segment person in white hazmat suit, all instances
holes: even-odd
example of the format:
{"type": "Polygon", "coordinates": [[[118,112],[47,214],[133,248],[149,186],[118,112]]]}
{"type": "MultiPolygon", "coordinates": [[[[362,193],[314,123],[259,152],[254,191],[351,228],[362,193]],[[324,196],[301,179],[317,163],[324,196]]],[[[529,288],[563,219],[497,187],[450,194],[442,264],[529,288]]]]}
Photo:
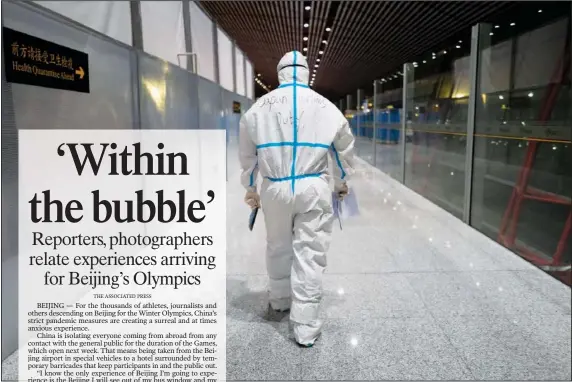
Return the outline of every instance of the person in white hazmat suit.
{"type": "Polygon", "coordinates": [[[267,236],[266,264],[269,277],[269,302],[272,310],[285,312],[290,311],[290,319],[296,341],[300,346],[311,347],[320,334],[322,323],[318,316],[322,292],[322,276],[326,266],[326,254],[330,244],[334,219],[332,193],[329,183],[328,154],[333,160],[334,190],[341,200],[348,192],[346,181],[354,171],[354,139],[346,118],[331,102],[309,88],[309,70],[306,58],[300,52],[294,51],[286,54],[280,61],[277,67],[280,86],[257,101],[241,118],[239,132],[239,158],[242,170],[242,184],[247,189],[245,200],[252,208],[261,206],[264,213],[267,236]],[[257,188],[258,173],[263,179],[259,195],[257,188]]]}

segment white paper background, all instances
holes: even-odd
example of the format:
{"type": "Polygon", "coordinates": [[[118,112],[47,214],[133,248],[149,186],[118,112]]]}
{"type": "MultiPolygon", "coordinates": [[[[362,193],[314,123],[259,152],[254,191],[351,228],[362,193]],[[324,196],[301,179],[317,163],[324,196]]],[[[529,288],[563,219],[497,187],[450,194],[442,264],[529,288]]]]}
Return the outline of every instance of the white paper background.
{"type": "MultiPolygon", "coordinates": [[[[35,370],[28,372],[27,341],[35,341],[36,333],[28,332],[29,311],[38,310],[36,303],[64,303],[69,308],[56,310],[74,310],[76,302],[117,303],[190,303],[203,304],[217,302],[217,324],[129,324],[125,323],[89,326],[90,333],[216,333],[218,349],[216,363],[219,380],[226,377],[226,246],[225,136],[223,131],[168,130],[122,130],[118,131],[60,130],[21,130],[19,137],[20,162],[19,175],[19,299],[20,381],[39,376],[35,370]],[[29,265],[29,255],[41,255],[44,251],[70,256],[96,256],[109,255],[116,251],[118,255],[147,255],[151,256],[193,254],[216,257],[214,270],[191,266],[110,266],[97,268],[102,274],[111,275],[121,273],[131,275],[139,271],[149,271],[156,275],[201,275],[200,286],[181,286],[176,290],[169,286],[159,286],[155,290],[150,286],[126,285],[118,288],[69,286],[44,286],[44,274],[48,270],[53,274],[67,275],[70,270],[89,275],[89,268],[71,264],[66,267],[29,265]],[[141,142],[143,150],[153,153],[182,152],[187,155],[189,176],[107,176],[110,160],[104,157],[101,172],[97,177],[88,170],[80,178],[73,167],[69,148],[64,156],[57,156],[58,145],[65,143],[95,143],[93,152],[100,153],[99,143],[117,143],[119,153],[123,147],[130,147],[135,142],[141,142]],[[176,191],[185,190],[187,204],[196,199],[205,202],[204,220],[200,223],[141,224],[93,223],[92,190],[100,190],[101,197],[110,200],[135,200],[135,191],[144,189],[145,199],[156,199],[155,190],[164,190],[166,198],[177,200],[176,191]],[[45,235],[101,235],[105,237],[121,232],[125,235],[180,235],[185,232],[191,236],[213,236],[213,246],[187,246],[174,251],[169,246],[158,250],[134,246],[126,246],[113,250],[96,246],[61,246],[57,251],[32,245],[33,231],[40,231],[45,235]],[[31,223],[28,201],[48,188],[53,199],[78,200],[84,205],[84,219],[79,223],[31,223]],[[95,294],[150,294],[153,298],[97,298],[95,294]],[[215,192],[215,199],[208,204],[207,190],[215,192]],[[163,150],[156,149],[159,142],[166,146],[163,150]]],[[[97,369],[69,369],[75,372],[90,373],[97,369]]]]}

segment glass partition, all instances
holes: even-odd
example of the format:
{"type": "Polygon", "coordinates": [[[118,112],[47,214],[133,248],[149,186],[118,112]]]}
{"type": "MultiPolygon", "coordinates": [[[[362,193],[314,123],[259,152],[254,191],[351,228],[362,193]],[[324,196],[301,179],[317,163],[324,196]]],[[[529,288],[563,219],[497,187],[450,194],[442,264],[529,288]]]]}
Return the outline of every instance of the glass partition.
{"type": "Polygon", "coordinates": [[[478,95],[476,108],[471,225],[538,266],[570,284],[570,270],[572,251],[571,227],[572,165],[572,123],[570,75],[570,2],[548,2],[540,8],[531,4],[518,14],[504,15],[488,24],[480,25],[479,50],[478,95]]]}
{"type": "Polygon", "coordinates": [[[469,85],[470,30],[466,30],[447,43],[443,48],[430,51],[414,60],[407,75],[406,135],[405,150],[405,184],[459,218],[463,216],[464,200],[464,186],[469,85]]]}
{"type": "Polygon", "coordinates": [[[376,108],[372,119],[375,118],[375,165],[385,173],[398,180],[401,181],[402,177],[402,147],[401,143],[402,135],[401,131],[402,125],[401,126],[403,112],[402,107],[402,97],[403,93],[400,87],[403,83],[403,77],[401,72],[389,78],[385,78],[377,82],[375,89],[376,93],[375,102],[376,108]]]}

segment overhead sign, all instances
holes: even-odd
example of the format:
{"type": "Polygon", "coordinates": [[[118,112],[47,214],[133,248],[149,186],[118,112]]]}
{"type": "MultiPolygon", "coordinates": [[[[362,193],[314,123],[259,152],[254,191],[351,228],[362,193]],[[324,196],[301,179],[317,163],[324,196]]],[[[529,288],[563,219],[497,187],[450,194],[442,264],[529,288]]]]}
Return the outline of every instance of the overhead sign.
{"type": "Polygon", "coordinates": [[[3,28],[3,38],[5,73],[7,82],[74,91],[84,93],[90,93],[88,56],[86,53],[72,49],[4,27],[3,28]]]}
{"type": "Polygon", "coordinates": [[[236,113],[241,113],[241,106],[240,102],[234,101],[233,102],[233,112],[236,113]]]}

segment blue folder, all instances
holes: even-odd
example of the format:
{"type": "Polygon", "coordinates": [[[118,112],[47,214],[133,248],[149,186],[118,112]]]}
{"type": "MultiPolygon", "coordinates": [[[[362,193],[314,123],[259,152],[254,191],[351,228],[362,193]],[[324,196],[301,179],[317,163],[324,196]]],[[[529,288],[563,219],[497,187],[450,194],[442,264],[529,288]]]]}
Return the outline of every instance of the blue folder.
{"type": "Polygon", "coordinates": [[[252,231],[254,226],[259,208],[254,208],[251,213],[249,219],[249,230],[252,231]]]}

